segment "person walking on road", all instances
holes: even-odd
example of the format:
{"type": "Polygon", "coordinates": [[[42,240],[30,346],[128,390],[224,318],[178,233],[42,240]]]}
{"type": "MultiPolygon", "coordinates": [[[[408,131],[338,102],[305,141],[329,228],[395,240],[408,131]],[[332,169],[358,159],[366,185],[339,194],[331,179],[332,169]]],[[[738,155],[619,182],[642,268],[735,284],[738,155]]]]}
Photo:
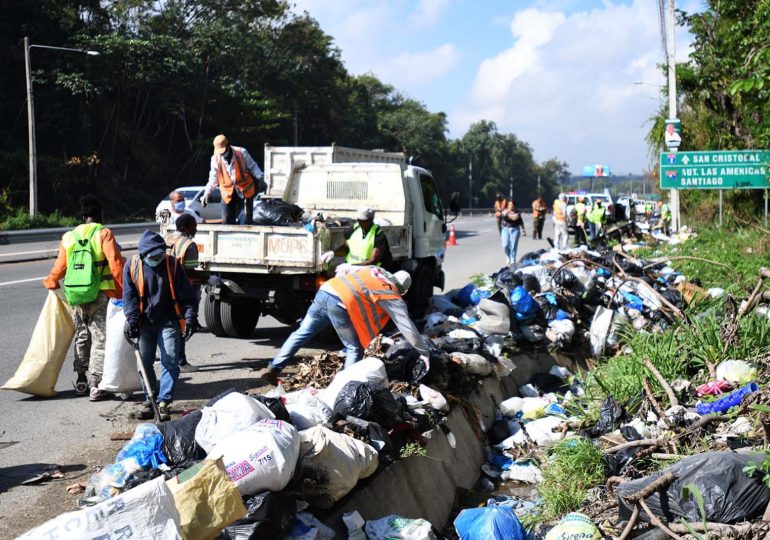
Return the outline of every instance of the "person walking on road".
{"type": "Polygon", "coordinates": [[[541,194],[538,194],[538,197],[533,201],[532,206],[534,223],[533,224],[533,239],[542,239],[542,232],[547,212],[547,206],[541,194]]]}
{"type": "Polygon", "coordinates": [[[554,239],[555,247],[561,250],[566,249],[568,245],[568,231],[566,209],[566,195],[561,192],[553,204],[554,239]]]}
{"type": "Polygon", "coordinates": [[[222,198],[222,224],[236,224],[242,212],[241,224],[253,224],[253,201],[262,186],[263,173],[245,148],[230,145],[228,139],[223,133],[215,137],[213,141],[213,154],[211,158],[209,179],[201,200],[202,206],[206,207],[209,198],[218,185],[222,198]]]}
{"type": "MultiPolygon", "coordinates": [[[[123,298],[126,320],[125,335],[130,340],[138,339],[139,352],[153,392],[157,399],[162,422],[170,419],[169,405],[173,398],[174,387],[180,372],[179,365],[182,339],[188,339],[195,330],[194,292],[180,261],[175,257],[166,253],[167,246],[160,234],[146,230],[139,241],[138,252],[125,267],[123,279],[124,285],[123,298]],[[156,348],[161,350],[161,378],[159,388],[153,366],[156,348]]],[[[141,419],[151,418],[153,414],[150,402],[145,402],[137,415],[141,419]]]]}
{"type": "Polygon", "coordinates": [[[361,359],[364,351],[374,337],[378,335],[391,319],[407,341],[418,350],[427,362],[429,353],[429,345],[409,318],[407,306],[402,297],[410,287],[412,277],[405,271],[399,271],[392,274],[378,267],[369,266],[346,275],[340,275],[327,281],[321,286],[299,328],[291,334],[269,366],[261,375],[262,379],[273,385],[277,385],[280,372],[292,362],[297,351],[308,341],[331,324],[345,347],[346,354],[345,367],[350,367],[361,359]]]}
{"type": "Polygon", "coordinates": [[[498,229],[499,233],[502,234],[503,221],[502,214],[507,208],[507,204],[506,200],[500,192],[496,193],[494,206],[495,216],[497,221],[498,229]]]}
{"type": "Polygon", "coordinates": [[[502,213],[503,228],[502,233],[502,245],[507,258],[507,264],[514,264],[516,259],[518,244],[520,236],[526,236],[523,220],[521,214],[516,207],[515,202],[512,200],[508,202],[507,208],[502,213]]]}
{"type": "Polygon", "coordinates": [[[585,198],[581,195],[575,205],[576,220],[575,233],[576,245],[587,244],[588,242],[586,230],[587,207],[585,203],[585,198]]]}
{"type": "MultiPolygon", "coordinates": [[[[177,218],[176,223],[177,234],[171,247],[171,254],[179,260],[192,286],[195,296],[193,321],[196,332],[200,327],[198,320],[198,309],[200,301],[202,284],[206,281],[205,277],[196,270],[198,263],[198,245],[193,241],[197,231],[197,221],[191,214],[183,214],[177,218]]],[[[182,339],[180,357],[180,372],[198,372],[198,367],[189,363],[186,354],[186,342],[182,339]]]]}
{"type": "Polygon", "coordinates": [[[69,305],[75,327],[74,368],[77,378],[75,384],[75,395],[82,396],[88,394],[92,402],[106,398],[106,392],[97,389],[103,373],[106,332],[106,315],[109,298],[121,298],[124,260],[118,244],[110,230],[102,225],[102,205],[94,196],[87,195],[80,198],[81,214],[84,223],[63,235],[56,260],[48,276],[42,283],[48,290],[59,289],[59,281],[63,279],[65,297],[69,305]],[[86,373],[90,373],[90,384],[86,373]]]}

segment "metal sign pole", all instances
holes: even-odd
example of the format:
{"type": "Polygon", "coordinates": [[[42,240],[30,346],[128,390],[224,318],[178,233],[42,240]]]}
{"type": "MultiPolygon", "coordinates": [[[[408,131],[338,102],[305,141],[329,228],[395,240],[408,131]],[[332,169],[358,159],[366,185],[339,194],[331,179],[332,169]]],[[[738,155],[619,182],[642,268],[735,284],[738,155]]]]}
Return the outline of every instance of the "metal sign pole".
{"type": "MultiPolygon", "coordinates": [[[[668,35],[666,41],[668,45],[667,57],[668,71],[669,118],[673,119],[677,118],[676,68],[675,51],[675,31],[676,27],[675,14],[675,0],[669,0],[669,4],[668,17],[666,23],[668,35]]],[[[671,228],[674,232],[678,232],[681,224],[679,190],[672,189],[669,195],[672,218],[671,228]]]]}
{"type": "Polygon", "coordinates": [[[764,190],[764,226],[767,227],[768,225],[768,190],[764,190]]]}
{"type": "Polygon", "coordinates": [[[721,229],[723,222],[723,190],[718,190],[719,194],[719,226],[721,229]]]}

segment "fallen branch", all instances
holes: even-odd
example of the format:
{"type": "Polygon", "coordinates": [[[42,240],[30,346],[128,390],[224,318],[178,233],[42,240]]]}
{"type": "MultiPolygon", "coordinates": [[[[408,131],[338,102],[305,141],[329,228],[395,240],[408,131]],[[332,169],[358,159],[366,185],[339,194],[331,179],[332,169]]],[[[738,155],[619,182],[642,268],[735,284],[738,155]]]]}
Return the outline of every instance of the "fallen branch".
{"type": "Polygon", "coordinates": [[[647,368],[661,385],[668,397],[670,402],[670,406],[673,407],[679,406],[678,400],[673,390],[657,369],[651,362],[647,357],[642,360],[647,368]]]}
{"type": "Polygon", "coordinates": [[[664,474],[636,493],[623,498],[630,504],[635,504],[641,501],[659,489],[666,487],[678,478],[677,474],[669,473],[664,474]]]}
{"type": "Polygon", "coordinates": [[[728,415],[707,415],[702,417],[688,427],[681,433],[676,436],[675,440],[691,434],[711,423],[726,421],[734,418],[728,415]]]}
{"type": "Polygon", "coordinates": [[[643,380],[643,386],[645,393],[647,397],[650,402],[653,409],[658,416],[664,423],[668,424],[667,418],[664,411],[657,400],[654,396],[650,387],[648,378],[646,376],[643,380]]]}
{"type": "Polygon", "coordinates": [[[626,540],[629,536],[632,530],[636,523],[637,519],[639,515],[639,506],[635,504],[633,512],[621,534],[617,540],[626,540]]]}
{"type": "Polygon", "coordinates": [[[668,525],[673,532],[684,534],[688,534],[693,531],[706,533],[707,532],[717,533],[719,538],[727,537],[731,538],[740,537],[745,537],[754,531],[754,525],[750,523],[735,525],[711,522],[706,522],[704,527],[704,522],[695,522],[691,523],[672,523],[668,525]]]}
{"type": "Polygon", "coordinates": [[[595,509],[590,510],[587,514],[589,517],[594,518],[600,515],[606,511],[618,506],[618,501],[614,497],[612,500],[602,505],[595,509]]]}
{"type": "Polygon", "coordinates": [[[668,440],[661,438],[656,439],[643,439],[631,441],[612,447],[604,451],[607,454],[613,454],[625,449],[630,448],[641,446],[661,446],[667,444],[668,440]]]}
{"type": "Polygon", "coordinates": [[[728,265],[711,260],[699,257],[691,256],[672,256],[670,257],[665,257],[657,259],[653,259],[651,263],[644,266],[642,270],[647,270],[647,269],[669,261],[678,260],[693,260],[715,265],[723,268],[733,273],[734,269],[728,265]]]}
{"type": "Polygon", "coordinates": [[[760,269],[758,282],[746,302],[738,311],[738,320],[740,318],[753,309],[756,300],[764,284],[764,280],[770,277],[770,270],[763,267],[760,269]]]}
{"type": "Polygon", "coordinates": [[[676,540],[683,540],[681,536],[680,536],[674,532],[667,526],[651,511],[649,507],[644,500],[639,500],[638,503],[649,517],[651,523],[667,534],[667,535],[676,540]]]}

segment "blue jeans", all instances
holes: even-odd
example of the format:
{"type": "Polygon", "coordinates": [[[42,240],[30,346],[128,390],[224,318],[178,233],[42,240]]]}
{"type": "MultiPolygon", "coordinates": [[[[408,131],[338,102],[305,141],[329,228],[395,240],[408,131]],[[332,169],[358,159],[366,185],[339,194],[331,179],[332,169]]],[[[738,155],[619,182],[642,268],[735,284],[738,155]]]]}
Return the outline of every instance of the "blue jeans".
{"type": "Polygon", "coordinates": [[[233,193],[230,203],[225,203],[223,198],[221,205],[221,216],[223,224],[244,224],[249,225],[253,223],[253,199],[242,199],[237,193],[233,193]]]}
{"type": "Polygon", "coordinates": [[[504,251],[509,260],[515,262],[516,258],[519,239],[521,231],[519,227],[509,227],[505,226],[502,230],[501,238],[504,251]]]}
{"type": "MultiPolygon", "coordinates": [[[[182,337],[178,321],[173,320],[168,322],[161,326],[154,326],[147,324],[140,325],[139,348],[143,364],[154,393],[158,402],[171,402],[175,384],[179,376],[179,367],[182,337]],[[161,357],[161,379],[159,388],[153,365],[154,364],[156,347],[160,349],[161,357]]],[[[144,381],[141,382],[144,388],[144,381]]]]}
{"type": "Polygon", "coordinates": [[[337,297],[321,290],[316,295],[306,315],[300,324],[299,328],[292,333],[282,347],[279,353],[270,364],[271,368],[281,369],[292,363],[293,357],[300,348],[314,336],[326,328],[331,324],[345,347],[346,355],[345,368],[349,367],[360,360],[364,352],[347,310],[338,304],[342,301],[337,297]]]}

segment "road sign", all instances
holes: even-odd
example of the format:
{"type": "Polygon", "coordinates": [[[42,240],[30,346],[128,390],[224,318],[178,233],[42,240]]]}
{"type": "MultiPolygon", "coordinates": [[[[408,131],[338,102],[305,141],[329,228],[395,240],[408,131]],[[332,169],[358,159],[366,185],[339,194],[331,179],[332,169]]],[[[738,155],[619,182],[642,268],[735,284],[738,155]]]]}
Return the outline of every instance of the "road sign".
{"type": "Polygon", "coordinates": [[[745,151],[706,151],[670,153],[666,152],[660,154],[660,188],[665,189],[770,189],[770,177],[768,173],[770,166],[770,150],[747,150],[745,151]]]}

